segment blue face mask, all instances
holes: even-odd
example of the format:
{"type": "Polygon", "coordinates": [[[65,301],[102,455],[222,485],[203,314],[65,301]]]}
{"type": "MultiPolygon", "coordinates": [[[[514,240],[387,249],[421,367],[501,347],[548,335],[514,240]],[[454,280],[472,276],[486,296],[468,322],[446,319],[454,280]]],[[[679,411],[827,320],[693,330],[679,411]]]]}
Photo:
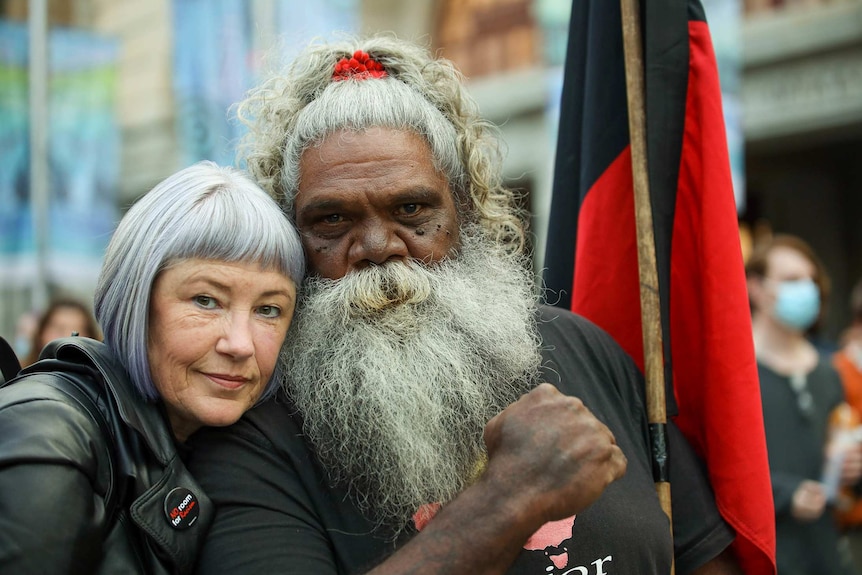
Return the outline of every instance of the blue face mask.
{"type": "Polygon", "coordinates": [[[817,320],[820,310],[820,294],[818,286],[811,280],[785,281],[780,283],[774,308],[774,313],[777,320],[788,327],[801,331],[808,329],[817,320]]]}

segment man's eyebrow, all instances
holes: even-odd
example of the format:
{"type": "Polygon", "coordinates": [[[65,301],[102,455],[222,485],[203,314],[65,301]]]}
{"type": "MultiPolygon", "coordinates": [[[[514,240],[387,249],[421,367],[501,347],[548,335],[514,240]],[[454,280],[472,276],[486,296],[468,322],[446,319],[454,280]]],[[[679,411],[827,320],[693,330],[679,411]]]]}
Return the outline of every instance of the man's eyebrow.
{"type": "Polygon", "coordinates": [[[420,186],[419,187],[403,190],[393,195],[392,198],[395,203],[409,203],[418,201],[431,202],[439,199],[441,195],[439,190],[430,187],[420,186]]]}
{"type": "MultiPolygon", "coordinates": [[[[416,186],[418,187],[401,190],[393,193],[388,199],[389,203],[400,204],[423,202],[436,203],[441,199],[441,190],[428,186],[416,186]]],[[[348,209],[354,202],[346,198],[323,198],[309,202],[296,212],[298,218],[307,217],[312,214],[329,213],[337,213],[348,209]]],[[[447,190],[442,194],[452,193],[447,190]]]]}
{"type": "Polygon", "coordinates": [[[300,209],[297,214],[298,217],[306,216],[313,213],[328,212],[337,212],[342,210],[352,202],[342,199],[336,199],[328,198],[314,201],[307,204],[300,209]]]}

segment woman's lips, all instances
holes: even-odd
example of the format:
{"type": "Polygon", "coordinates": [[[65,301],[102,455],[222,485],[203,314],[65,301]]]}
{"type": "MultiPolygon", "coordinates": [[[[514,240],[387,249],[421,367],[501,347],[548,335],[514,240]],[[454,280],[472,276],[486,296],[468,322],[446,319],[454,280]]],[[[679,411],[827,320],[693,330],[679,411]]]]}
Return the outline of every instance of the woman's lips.
{"type": "Polygon", "coordinates": [[[213,382],[222,387],[233,390],[241,387],[250,381],[248,378],[241,376],[235,376],[224,374],[207,373],[206,376],[213,382]]]}

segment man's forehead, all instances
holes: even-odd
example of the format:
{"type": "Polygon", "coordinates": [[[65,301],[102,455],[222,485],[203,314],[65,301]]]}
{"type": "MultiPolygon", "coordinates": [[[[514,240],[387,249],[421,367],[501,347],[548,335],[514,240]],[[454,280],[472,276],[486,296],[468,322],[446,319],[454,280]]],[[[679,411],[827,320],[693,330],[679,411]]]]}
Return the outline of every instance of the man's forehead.
{"type": "Polygon", "coordinates": [[[412,195],[419,201],[422,194],[430,195],[440,190],[448,190],[448,184],[444,175],[436,168],[429,146],[421,136],[408,131],[381,128],[360,132],[337,132],[327,137],[317,146],[308,149],[302,154],[300,162],[300,178],[296,201],[305,204],[325,201],[332,202],[342,198],[347,201],[358,192],[369,194],[382,193],[412,195]]]}

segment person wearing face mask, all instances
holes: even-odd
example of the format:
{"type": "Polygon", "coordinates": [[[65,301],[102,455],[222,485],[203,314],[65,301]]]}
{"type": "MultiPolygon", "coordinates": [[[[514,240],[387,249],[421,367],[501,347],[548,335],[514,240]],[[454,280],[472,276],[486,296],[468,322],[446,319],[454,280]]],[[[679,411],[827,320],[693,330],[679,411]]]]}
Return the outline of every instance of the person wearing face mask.
{"type": "Polygon", "coordinates": [[[833,513],[839,486],[855,484],[862,473],[862,454],[858,446],[837,441],[830,432],[830,420],[846,406],[840,380],[828,357],[823,357],[806,336],[822,318],[823,304],[829,294],[829,281],[824,267],[811,247],[798,237],[777,234],[769,241],[757,247],[746,265],[754,341],[760,379],[766,437],[776,516],[776,554],[778,573],[782,575],[835,575],[856,573],[845,546],[841,541],[833,513]]]}

